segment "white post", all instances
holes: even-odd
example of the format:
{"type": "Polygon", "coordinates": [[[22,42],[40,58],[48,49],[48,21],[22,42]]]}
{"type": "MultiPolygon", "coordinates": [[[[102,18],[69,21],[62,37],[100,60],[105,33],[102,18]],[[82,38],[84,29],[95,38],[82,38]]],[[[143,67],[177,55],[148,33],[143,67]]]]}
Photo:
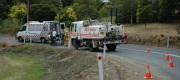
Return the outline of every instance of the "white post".
{"type": "MultiPolygon", "coordinates": [[[[24,34],[24,44],[25,42],[26,34],[25,36],[24,34]]],[[[26,32],[27,32],[27,31],[26,30],[26,32]]]]}
{"type": "Polygon", "coordinates": [[[99,80],[104,80],[103,70],[103,66],[102,55],[101,53],[98,53],[98,61],[99,73],[99,80]]]}
{"type": "Polygon", "coordinates": [[[71,36],[69,39],[68,45],[68,49],[72,48],[71,47],[71,36]]]}
{"type": "Polygon", "coordinates": [[[123,37],[124,35],[124,25],[122,25],[123,33],[123,37]]]}
{"type": "Polygon", "coordinates": [[[103,54],[103,59],[105,59],[106,47],[106,43],[104,41],[104,45],[103,54]]]}
{"type": "Polygon", "coordinates": [[[169,38],[168,36],[167,43],[167,48],[169,48],[169,38]]]}

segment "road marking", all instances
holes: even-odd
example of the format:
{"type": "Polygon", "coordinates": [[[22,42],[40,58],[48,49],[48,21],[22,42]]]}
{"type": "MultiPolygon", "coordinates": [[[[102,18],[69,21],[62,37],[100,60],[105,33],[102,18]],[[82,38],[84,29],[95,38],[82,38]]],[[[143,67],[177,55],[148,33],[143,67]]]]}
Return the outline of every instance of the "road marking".
{"type": "MultiPolygon", "coordinates": [[[[144,50],[138,50],[134,49],[124,48],[121,47],[120,49],[122,49],[134,51],[143,52],[147,52],[144,50]]],[[[159,54],[161,55],[165,55],[167,54],[159,52],[151,51],[151,53],[159,54]]],[[[178,55],[170,54],[168,55],[180,58],[180,56],[178,55]]],[[[119,48],[119,47],[118,46],[118,48],[119,48]]]]}

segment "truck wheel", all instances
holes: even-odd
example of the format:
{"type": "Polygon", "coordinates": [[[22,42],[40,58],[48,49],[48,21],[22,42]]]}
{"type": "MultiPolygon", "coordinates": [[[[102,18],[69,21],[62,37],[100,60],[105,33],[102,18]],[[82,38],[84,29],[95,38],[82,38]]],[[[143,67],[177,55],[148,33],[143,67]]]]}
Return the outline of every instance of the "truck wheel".
{"type": "Polygon", "coordinates": [[[115,51],[116,47],[116,45],[107,45],[108,50],[111,51],[115,51]]]}
{"type": "Polygon", "coordinates": [[[99,49],[99,47],[93,49],[96,51],[100,50],[99,49]]]}
{"type": "Polygon", "coordinates": [[[22,37],[18,37],[18,41],[21,42],[23,42],[24,41],[22,37]]]}
{"type": "Polygon", "coordinates": [[[94,49],[92,44],[89,45],[89,50],[92,52],[96,50],[94,49]]]}
{"type": "Polygon", "coordinates": [[[46,38],[41,38],[40,41],[41,39],[41,43],[45,43],[48,42],[44,39],[46,38]]]}
{"type": "Polygon", "coordinates": [[[99,49],[99,47],[93,48],[93,46],[94,45],[90,44],[89,49],[91,52],[96,51],[100,50],[99,49]]]}
{"type": "Polygon", "coordinates": [[[78,46],[75,39],[72,40],[72,45],[75,50],[79,49],[78,48],[78,46]]]}

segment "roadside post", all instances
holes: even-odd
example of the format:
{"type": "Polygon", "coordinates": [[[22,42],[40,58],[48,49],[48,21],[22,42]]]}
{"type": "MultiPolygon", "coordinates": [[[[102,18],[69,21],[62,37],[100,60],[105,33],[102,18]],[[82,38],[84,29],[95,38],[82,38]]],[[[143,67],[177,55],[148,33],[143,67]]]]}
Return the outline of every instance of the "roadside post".
{"type": "Polygon", "coordinates": [[[25,40],[26,38],[24,34],[24,42],[25,44],[25,40]]]}
{"type": "Polygon", "coordinates": [[[99,73],[99,80],[104,80],[103,70],[103,66],[102,55],[101,53],[98,53],[98,61],[99,73]]]}
{"type": "Polygon", "coordinates": [[[167,50],[169,47],[169,36],[167,39],[167,50]]]}
{"type": "Polygon", "coordinates": [[[104,42],[103,54],[103,59],[105,59],[106,49],[106,43],[104,42]]]}
{"type": "Polygon", "coordinates": [[[71,49],[71,37],[69,37],[68,45],[68,49],[71,49]]]}
{"type": "Polygon", "coordinates": [[[68,38],[68,49],[71,49],[71,39],[72,39],[70,35],[71,33],[70,29],[68,35],[69,40],[68,38]]]}

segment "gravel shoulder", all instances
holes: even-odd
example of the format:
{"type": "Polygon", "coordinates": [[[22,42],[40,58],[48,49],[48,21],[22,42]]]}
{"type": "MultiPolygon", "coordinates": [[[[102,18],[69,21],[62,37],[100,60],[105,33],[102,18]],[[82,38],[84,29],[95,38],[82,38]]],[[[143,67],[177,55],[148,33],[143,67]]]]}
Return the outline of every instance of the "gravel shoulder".
{"type": "MultiPolygon", "coordinates": [[[[107,80],[146,80],[144,79],[146,72],[146,64],[141,63],[134,61],[133,60],[118,56],[112,55],[107,55],[105,60],[104,61],[104,79],[107,80]]],[[[93,65],[92,67],[88,69],[81,72],[78,77],[75,77],[75,80],[99,80],[98,73],[98,65],[93,65]]],[[[170,78],[165,74],[164,74],[159,70],[152,66],[150,66],[150,71],[153,78],[152,80],[170,80],[170,78]]]]}

